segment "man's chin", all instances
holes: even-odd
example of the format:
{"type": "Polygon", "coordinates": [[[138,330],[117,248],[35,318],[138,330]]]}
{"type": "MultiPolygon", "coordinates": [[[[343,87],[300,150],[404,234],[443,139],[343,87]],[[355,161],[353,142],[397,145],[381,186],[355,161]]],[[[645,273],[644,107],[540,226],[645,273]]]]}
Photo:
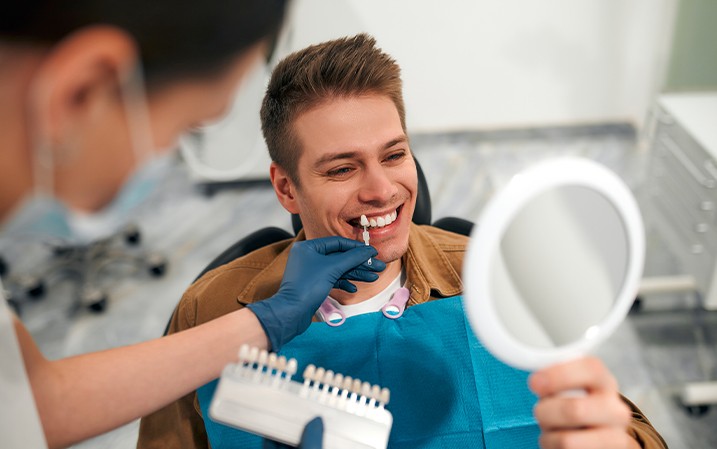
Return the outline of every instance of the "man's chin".
{"type": "Polygon", "coordinates": [[[388,249],[384,250],[378,249],[379,253],[377,258],[386,264],[394,262],[401,259],[404,254],[405,254],[406,250],[394,249],[388,249]]]}

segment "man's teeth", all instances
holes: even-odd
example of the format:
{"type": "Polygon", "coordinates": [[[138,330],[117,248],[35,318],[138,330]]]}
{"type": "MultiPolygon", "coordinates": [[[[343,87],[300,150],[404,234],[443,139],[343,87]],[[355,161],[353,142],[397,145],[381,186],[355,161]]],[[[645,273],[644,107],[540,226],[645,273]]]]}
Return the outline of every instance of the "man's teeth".
{"type": "Polygon", "coordinates": [[[361,216],[360,221],[361,226],[365,226],[373,228],[382,227],[389,225],[397,219],[397,212],[395,211],[390,214],[384,215],[386,216],[367,219],[368,218],[364,215],[361,216]]]}

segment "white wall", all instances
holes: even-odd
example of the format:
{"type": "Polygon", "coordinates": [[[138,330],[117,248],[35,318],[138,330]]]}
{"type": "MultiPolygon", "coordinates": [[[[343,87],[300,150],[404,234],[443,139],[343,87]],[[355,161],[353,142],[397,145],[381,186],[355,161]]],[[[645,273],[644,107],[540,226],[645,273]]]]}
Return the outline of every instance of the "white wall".
{"type": "Polygon", "coordinates": [[[297,0],[293,6],[291,39],[287,49],[293,50],[332,38],[365,31],[375,36],[383,49],[395,57],[403,70],[409,130],[414,132],[465,129],[489,129],[625,121],[641,124],[654,93],[663,85],[676,0],[442,0],[297,0]]]}
{"type": "MultiPolygon", "coordinates": [[[[532,127],[613,122],[631,122],[640,127],[654,95],[664,83],[677,0],[365,0],[295,0],[275,57],[280,58],[293,51],[333,38],[367,32],[375,36],[380,46],[397,60],[402,68],[409,132],[417,132],[532,127]]],[[[182,145],[193,174],[202,179],[222,180],[267,178],[270,161],[261,134],[258,116],[266,75],[258,69],[256,76],[245,83],[229,116],[205,131],[200,163],[182,145]]]]}

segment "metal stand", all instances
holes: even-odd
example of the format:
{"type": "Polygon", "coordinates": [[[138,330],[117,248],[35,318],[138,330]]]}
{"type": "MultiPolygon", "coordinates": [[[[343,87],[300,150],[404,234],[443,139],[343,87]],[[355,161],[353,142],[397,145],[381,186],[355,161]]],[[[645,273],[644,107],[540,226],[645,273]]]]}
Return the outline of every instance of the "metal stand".
{"type": "MultiPolygon", "coordinates": [[[[710,405],[717,404],[717,381],[707,381],[703,382],[693,382],[684,384],[680,390],[679,397],[680,402],[685,409],[687,413],[693,416],[701,416],[709,411],[710,405]]],[[[640,285],[637,301],[644,301],[643,295],[647,294],[662,293],[693,292],[697,293],[697,285],[694,277],[689,275],[676,276],[654,277],[643,278],[640,285]]],[[[700,327],[699,336],[703,343],[704,338],[700,327]]]]}

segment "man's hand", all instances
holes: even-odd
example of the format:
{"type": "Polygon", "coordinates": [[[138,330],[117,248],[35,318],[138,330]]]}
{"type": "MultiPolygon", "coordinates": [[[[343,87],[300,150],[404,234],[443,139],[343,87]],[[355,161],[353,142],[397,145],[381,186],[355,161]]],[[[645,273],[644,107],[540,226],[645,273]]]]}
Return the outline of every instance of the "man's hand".
{"type": "Polygon", "coordinates": [[[385,264],[377,259],[373,259],[371,266],[367,264],[368,259],[374,257],[378,254],[376,249],[361,242],[341,237],[332,236],[293,243],[291,248],[281,284],[278,292],[270,298],[250,304],[246,306],[256,315],[268,337],[274,352],[278,352],[283,345],[307,329],[313,316],[334,287],[356,293],[356,287],[349,281],[375,282],[379,276],[375,273],[385,270],[385,264]]]}
{"type": "Polygon", "coordinates": [[[639,444],[628,434],[627,429],[631,421],[631,411],[619,396],[617,381],[601,361],[594,357],[586,357],[574,361],[549,367],[533,374],[529,380],[529,386],[540,399],[533,411],[541,430],[540,445],[543,449],[567,449],[571,448],[590,449],[607,448],[614,449],[623,448],[627,449],[640,448],[639,444]],[[585,395],[559,394],[571,390],[585,390],[585,395]]]}

